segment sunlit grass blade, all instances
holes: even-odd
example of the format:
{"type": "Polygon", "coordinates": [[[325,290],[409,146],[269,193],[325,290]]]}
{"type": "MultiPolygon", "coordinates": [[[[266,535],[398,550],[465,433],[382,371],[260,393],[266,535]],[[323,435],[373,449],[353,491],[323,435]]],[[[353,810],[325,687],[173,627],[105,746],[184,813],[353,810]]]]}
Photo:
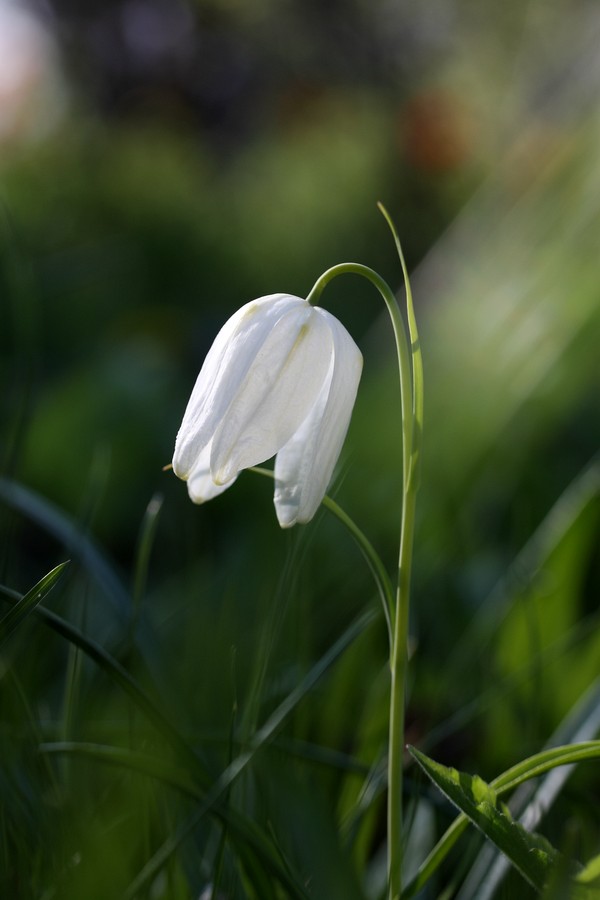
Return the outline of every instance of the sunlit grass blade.
{"type": "MultiPolygon", "coordinates": [[[[572,765],[587,760],[600,759],[600,741],[588,741],[580,743],[547,749],[517,764],[490,782],[490,786],[499,797],[513,790],[525,782],[548,772],[560,766],[572,765]]],[[[462,813],[454,821],[420,868],[416,876],[403,890],[402,898],[412,898],[426,883],[446,857],[468,825],[469,819],[462,813]]],[[[424,756],[413,748],[409,748],[412,755],[419,760],[424,756]]]]}
{"type": "Polygon", "coordinates": [[[563,746],[547,749],[526,759],[512,767],[494,780],[491,784],[499,794],[508,792],[527,781],[560,766],[575,764],[587,760],[600,759],[600,741],[588,741],[577,744],[563,746]]]}
{"type": "MultiPolygon", "coordinates": [[[[597,890],[587,885],[596,878],[595,860],[591,860],[588,868],[582,872],[578,862],[566,858],[552,847],[548,841],[513,818],[507,807],[496,803],[500,796],[529,780],[561,766],[570,766],[585,760],[600,759],[600,740],[549,749],[533,756],[508,770],[488,785],[480,779],[440,765],[411,747],[410,752],[429,776],[450,800],[463,811],[447,834],[452,830],[455,839],[461,834],[469,821],[475,824],[527,881],[539,891],[553,884],[558,878],[573,900],[597,900],[597,890]]],[[[461,890],[461,898],[469,896],[493,896],[500,880],[495,876],[488,859],[483,894],[461,890]]],[[[410,886],[401,894],[403,898],[412,896],[424,882],[410,886]]],[[[548,896],[555,896],[551,889],[548,896]]]]}
{"type": "Polygon", "coordinates": [[[44,576],[39,582],[17,601],[0,621],[0,647],[24,619],[32,613],[52,589],[60,578],[70,561],[65,561],[57,566],[44,576]]]}
{"type": "MultiPolygon", "coordinates": [[[[166,864],[181,842],[191,833],[201,820],[221,799],[233,783],[245,770],[256,754],[275,737],[279,729],[300,702],[312,689],[348,646],[376,620],[375,612],[369,611],[353,621],[341,636],[311,668],[297,686],[280,704],[250,740],[246,751],[234,758],[206,794],[203,802],[188,819],[163,845],[146,865],[129,887],[126,896],[127,900],[132,900],[142,889],[146,888],[166,864]]],[[[293,897],[306,897],[306,893],[300,885],[296,883],[293,897]]]]}
{"type": "MultiPolygon", "coordinates": [[[[541,890],[549,883],[559,859],[559,854],[549,843],[539,835],[526,831],[521,824],[513,819],[507,808],[499,805],[496,791],[480,778],[441,765],[412,747],[411,753],[429,777],[453,804],[501,850],[532,887],[541,890]]],[[[600,756],[600,744],[597,752],[600,756]]]]}
{"type": "MultiPolygon", "coordinates": [[[[596,458],[590,461],[573,479],[556,500],[508,566],[500,579],[481,603],[479,610],[467,625],[461,639],[451,655],[449,664],[458,671],[469,659],[469,647],[487,642],[496,634],[513,601],[515,594],[528,588],[547,564],[552,555],[598,500],[600,493],[600,459],[596,458]]],[[[441,739],[445,733],[443,724],[435,732],[435,739],[441,739]]]]}
{"type": "Polygon", "coordinates": [[[163,501],[163,496],[155,495],[151,500],[146,510],[141,527],[135,562],[133,586],[133,600],[134,618],[138,614],[146,584],[149,563],[163,501]]]}
{"type": "MultiPolygon", "coordinates": [[[[513,813],[530,828],[535,828],[557,798],[573,770],[573,763],[552,769],[543,777],[538,785],[529,780],[520,785],[510,801],[513,813]]],[[[556,731],[542,755],[562,746],[572,747],[578,745],[584,748],[600,730],[600,679],[597,679],[556,731]]],[[[461,900],[477,896],[478,900],[491,900],[497,887],[507,871],[507,864],[504,857],[494,852],[494,847],[483,847],[472,866],[462,891],[461,900]]],[[[510,770],[505,774],[509,777],[510,770]]]]}
{"type": "Polygon", "coordinates": [[[598,855],[589,860],[581,871],[577,875],[576,880],[579,884],[594,885],[598,891],[600,888],[600,855],[598,855]]]}

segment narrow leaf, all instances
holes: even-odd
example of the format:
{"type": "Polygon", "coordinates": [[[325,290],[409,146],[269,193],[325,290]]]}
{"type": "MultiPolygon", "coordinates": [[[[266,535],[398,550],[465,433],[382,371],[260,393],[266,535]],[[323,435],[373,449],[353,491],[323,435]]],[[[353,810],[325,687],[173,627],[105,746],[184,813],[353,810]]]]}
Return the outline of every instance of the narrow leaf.
{"type": "Polygon", "coordinates": [[[412,363],[413,401],[414,428],[412,452],[413,456],[413,471],[418,477],[418,471],[424,413],[424,381],[422,355],[415,314],[413,296],[408,271],[398,233],[391,217],[382,203],[378,202],[377,206],[382,213],[392,233],[402,269],[406,293],[407,317],[410,339],[412,363]]]}
{"type": "MultiPolygon", "coordinates": [[[[147,754],[120,747],[81,742],[42,743],[38,749],[44,754],[64,754],[86,758],[102,763],[129,769],[143,775],[159,780],[164,784],[177,790],[199,803],[203,803],[205,792],[195,784],[186,771],[147,754]]],[[[296,890],[294,882],[290,880],[288,872],[260,829],[254,823],[231,808],[215,810],[216,815],[235,835],[236,839],[249,851],[253,851],[264,867],[286,887],[290,896],[296,900],[306,900],[302,890],[296,890]]],[[[175,848],[198,822],[198,817],[195,811],[176,831],[170,839],[175,848]]]]}
{"type": "Polygon", "coordinates": [[[578,874],[575,879],[578,884],[593,885],[600,889],[600,854],[591,859],[578,874]]]}
{"type": "Polygon", "coordinates": [[[522,761],[509,769],[495,779],[492,784],[498,793],[506,793],[521,785],[526,781],[543,774],[559,766],[570,765],[586,760],[596,759],[600,758],[600,740],[594,740],[563,746],[549,748],[522,761]]]}
{"type": "MultiPolygon", "coordinates": [[[[290,897],[299,900],[305,896],[299,887],[289,882],[288,874],[263,832],[241,813],[222,804],[222,790],[211,790],[208,795],[201,790],[210,784],[210,776],[200,757],[175,728],[168,719],[125,668],[102,647],[61,617],[43,607],[34,611],[50,627],[96,663],[127,695],[134,704],[153,724],[161,735],[177,752],[197,781],[198,799],[202,797],[203,801],[151,860],[139,875],[140,879],[151,870],[156,873],[162,866],[158,862],[161,857],[166,862],[174,850],[206,814],[212,814],[227,823],[236,845],[251,848],[261,862],[286,888],[290,897]]],[[[351,641],[356,635],[357,623],[353,623],[348,630],[309,673],[302,684],[306,688],[317,673],[323,673],[345,646],[344,640],[351,641]]],[[[118,753],[103,755],[97,747],[94,753],[96,759],[116,763],[118,753]]],[[[276,723],[281,724],[282,706],[291,711],[288,697],[278,709],[280,716],[276,716],[276,723]]],[[[5,595],[18,603],[20,599],[13,591],[3,590],[5,595]]],[[[303,694],[298,686],[293,694],[297,702],[303,694]]],[[[366,615],[357,625],[373,619],[372,615],[366,615]]],[[[123,764],[131,764],[131,756],[127,762],[123,757],[119,761],[123,764]]],[[[80,749],[79,754],[92,753],[80,749]]],[[[134,888],[132,896],[138,891],[134,888]]]]}
{"type": "MultiPolygon", "coordinates": [[[[570,752],[575,752],[575,748],[589,744],[600,728],[600,677],[594,684],[588,689],[575,707],[563,721],[554,733],[549,743],[550,750],[555,745],[561,745],[570,752]]],[[[403,889],[403,898],[407,900],[415,895],[427,882],[439,867],[468,825],[468,819],[462,814],[455,819],[430,852],[419,868],[417,873],[403,889]]],[[[548,808],[572,769],[563,769],[558,785],[554,772],[547,777],[552,779],[551,790],[544,779],[540,787],[531,798],[526,813],[530,822],[535,812],[538,821],[541,816],[548,808]]],[[[542,773],[538,771],[530,775],[523,771],[521,780],[502,787],[502,779],[509,774],[505,773],[491,783],[499,795],[542,773]]],[[[489,859],[486,864],[486,892],[480,892],[482,900],[488,896],[487,888],[492,883],[489,859]]],[[[533,767],[537,765],[539,755],[535,755],[529,759],[533,767]]],[[[546,771],[565,764],[557,760],[546,771]]],[[[572,758],[566,762],[574,763],[581,760],[572,758]]]]}
{"type": "Polygon", "coordinates": [[[558,852],[541,836],[527,831],[513,819],[507,807],[498,803],[496,790],[477,776],[471,776],[443,766],[413,748],[411,753],[429,777],[452,802],[503,852],[522,875],[535,889],[542,890],[547,883],[559,858],[558,852]]]}
{"type": "Polygon", "coordinates": [[[140,774],[156,779],[198,801],[202,800],[205,792],[195,783],[186,770],[166,763],[161,759],[139,752],[120,747],[103,745],[95,743],[85,742],[62,741],[41,743],[38,751],[44,754],[65,754],[78,757],[89,758],[102,763],[130,769],[140,774]]]}
{"type": "Polygon", "coordinates": [[[133,601],[134,617],[138,614],[146,586],[149,564],[163,501],[162,495],[156,494],[152,498],[147,507],[142,524],[139,537],[135,562],[133,592],[133,601]]]}
{"type": "Polygon", "coordinates": [[[37,524],[64,545],[72,558],[78,560],[102,588],[106,596],[123,620],[129,615],[130,599],[112,564],[90,537],[83,532],[73,520],[43,497],[15,481],[0,477],[0,501],[37,524]]]}
{"type": "Polygon", "coordinates": [[[55,585],[70,562],[66,561],[58,565],[48,573],[22,597],[12,607],[0,621],[0,647],[23,620],[32,613],[55,585]]]}
{"type": "MultiPolygon", "coordinates": [[[[529,780],[544,774],[560,766],[570,766],[585,760],[600,759],[600,741],[588,741],[579,743],[547,749],[515,765],[492,781],[490,786],[499,797],[515,789],[529,780]]],[[[404,889],[403,896],[407,900],[421,889],[440,865],[467,827],[469,819],[463,812],[452,823],[420,867],[417,874],[404,889]]],[[[409,746],[410,753],[416,758],[417,751],[409,746]]]]}
{"type": "MultiPolygon", "coordinates": [[[[312,667],[300,682],[272,713],[263,725],[248,742],[248,750],[234,758],[207,792],[203,801],[190,816],[165,842],[148,862],[130,885],[125,896],[126,900],[133,900],[152,880],[164,866],[180,844],[197,825],[206,814],[219,805],[231,785],[245,770],[258,751],[273,740],[285,720],[345,650],[376,618],[372,611],[368,611],[352,622],[341,636],[312,667]]],[[[305,891],[300,884],[295,883],[292,897],[306,897],[305,891]]],[[[281,861],[277,858],[277,867],[281,867],[281,861]]],[[[280,879],[284,885],[286,880],[280,875],[280,879]]],[[[224,807],[228,814],[231,809],[224,807]]]]}
{"type": "MultiPolygon", "coordinates": [[[[560,793],[573,770],[575,759],[567,760],[572,763],[548,770],[538,785],[530,780],[522,784],[511,799],[511,811],[530,830],[535,830],[560,793]]],[[[600,727],[600,677],[585,693],[556,730],[542,755],[549,749],[557,749],[561,746],[585,748],[597,734],[600,727]]],[[[489,844],[481,849],[461,890],[461,900],[492,900],[507,870],[508,862],[504,856],[497,853],[493,845],[489,844]]]]}

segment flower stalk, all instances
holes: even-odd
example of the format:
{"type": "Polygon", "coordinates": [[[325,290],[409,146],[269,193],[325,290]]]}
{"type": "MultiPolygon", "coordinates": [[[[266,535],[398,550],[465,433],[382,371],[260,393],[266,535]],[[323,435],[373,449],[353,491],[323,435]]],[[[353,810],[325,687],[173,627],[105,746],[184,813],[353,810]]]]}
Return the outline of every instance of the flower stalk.
{"type": "Polygon", "coordinates": [[[307,298],[310,303],[317,302],[325,286],[334,278],[343,274],[354,274],[364,277],[376,287],[386,304],[391,321],[396,345],[401,397],[403,493],[395,599],[387,619],[390,638],[390,701],[388,755],[388,794],[387,817],[388,849],[388,900],[399,900],[401,895],[403,858],[403,771],[406,677],[407,670],[411,572],[423,418],[423,377],[422,362],[411,289],[406,265],[396,230],[385,208],[378,204],[393,235],[402,268],[406,290],[408,327],[410,338],[410,351],[403,317],[394,293],[381,276],[369,267],[355,263],[339,264],[326,271],[317,281],[307,298]]]}

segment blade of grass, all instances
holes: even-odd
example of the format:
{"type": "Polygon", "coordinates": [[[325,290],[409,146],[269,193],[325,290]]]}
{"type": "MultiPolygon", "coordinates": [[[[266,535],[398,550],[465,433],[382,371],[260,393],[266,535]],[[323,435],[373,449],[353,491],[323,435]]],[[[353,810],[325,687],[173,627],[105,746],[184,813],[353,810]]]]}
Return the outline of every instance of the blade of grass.
{"type": "MultiPolygon", "coordinates": [[[[200,804],[205,802],[205,793],[189,775],[185,769],[167,764],[161,759],[124,748],[88,742],[63,741],[40,743],[39,752],[45,755],[65,755],[87,759],[107,765],[127,768],[140,774],[157,780],[181,793],[200,804]]],[[[290,896],[304,900],[305,895],[294,890],[294,882],[288,882],[286,874],[273,853],[264,834],[250,821],[231,809],[215,809],[215,815],[234,832],[236,839],[254,850],[264,866],[275,875],[290,892],[290,896]]],[[[191,832],[199,820],[195,813],[174,833],[180,836],[177,845],[191,832]],[[193,817],[193,825],[189,823],[193,817]]]]}
{"type": "MultiPolygon", "coordinates": [[[[528,828],[535,828],[556,799],[573,770],[573,764],[550,770],[538,785],[528,782],[520,786],[510,802],[513,811],[528,828]]],[[[600,730],[600,678],[586,693],[580,702],[555,733],[544,753],[568,741],[570,745],[578,743],[582,746],[591,740],[600,730]]],[[[484,900],[493,896],[496,888],[506,873],[507,867],[503,857],[494,853],[488,853],[485,846],[480,852],[471,869],[471,874],[465,882],[460,897],[465,900],[475,894],[484,900]]]]}
{"type": "MultiPolygon", "coordinates": [[[[214,797],[208,804],[205,790],[211,779],[201,759],[188,744],[127,671],[100,646],[57,615],[43,608],[38,608],[34,611],[51,628],[94,660],[127,695],[130,699],[148,718],[167,742],[172,746],[193,773],[196,784],[194,797],[202,802],[202,815],[209,811],[227,823],[237,842],[248,842],[267,866],[271,868],[289,891],[293,887],[286,883],[286,874],[278,862],[274,859],[268,842],[260,830],[238,812],[217,806],[214,797]]],[[[115,763],[119,761],[122,765],[126,761],[125,750],[102,755],[96,745],[94,752],[95,758],[115,763]]],[[[186,783],[179,775],[173,775],[179,770],[169,769],[170,774],[181,789],[186,783]]],[[[151,769],[153,764],[135,755],[129,757],[129,761],[134,760],[139,767],[145,763],[151,769]]],[[[304,899],[305,894],[292,892],[291,896],[304,899]]],[[[80,749],[78,753],[91,755],[91,749],[84,750],[80,749]]],[[[63,750],[69,743],[63,742],[63,750]]],[[[181,840],[189,831],[185,830],[181,840]]]]}
{"type": "MultiPolygon", "coordinates": [[[[245,770],[257,752],[269,743],[290,714],[355,638],[376,620],[375,611],[368,611],[353,622],[342,635],[313,666],[293,691],[284,699],[250,741],[246,751],[235,758],[216,781],[206,795],[203,802],[147,863],[129,887],[124,900],[131,900],[149,884],[163,867],[182,841],[191,833],[200,821],[227,791],[230,786],[245,770]]],[[[295,896],[306,897],[304,890],[297,884],[295,896]]]]}
{"type": "Polygon", "coordinates": [[[519,823],[514,820],[506,807],[498,803],[498,795],[494,788],[478,777],[441,765],[414,748],[410,748],[411,755],[445,796],[505,855],[528,883],[541,892],[550,881],[559,859],[558,851],[539,835],[528,831],[519,823]]]}
{"type": "Polygon", "coordinates": [[[157,494],[149,501],[143,520],[140,532],[135,562],[133,586],[133,621],[136,622],[146,585],[149,563],[163,501],[162,495],[157,494]]]}
{"type": "Polygon", "coordinates": [[[190,776],[186,769],[168,764],[163,760],[144,753],[120,747],[89,742],[65,741],[44,742],[39,745],[39,752],[43,754],[58,754],[91,759],[101,763],[130,769],[138,773],[158,780],[200,803],[204,798],[204,792],[190,776]]]}
{"type": "MultiPolygon", "coordinates": [[[[600,678],[586,694],[576,708],[556,732],[549,748],[542,751],[542,755],[559,741],[578,743],[585,747],[589,740],[600,728],[600,678]]],[[[452,823],[428,855],[415,875],[402,891],[403,900],[413,897],[427,882],[441,864],[464,831],[469,823],[465,816],[459,815],[452,823]]],[[[500,795],[518,786],[514,783],[504,785],[502,779],[513,777],[509,774],[514,771],[515,766],[490,783],[500,795]]],[[[562,782],[566,779],[573,769],[567,767],[562,772],[562,782]]],[[[489,859],[488,861],[487,877],[489,881],[489,859]]],[[[567,765],[563,762],[555,765],[567,765]]],[[[564,746],[572,747],[572,743],[564,746]]],[[[535,798],[531,805],[535,805],[535,798]]],[[[529,758],[535,761],[536,757],[529,758]]]]}
{"type": "Polygon", "coordinates": [[[57,566],[48,573],[24,595],[18,600],[0,621],[0,647],[25,618],[31,614],[52,589],[60,578],[70,561],[65,561],[57,566]]]}
{"type": "MultiPolygon", "coordinates": [[[[181,756],[192,769],[201,784],[208,785],[212,779],[197,753],[189,746],[172,724],[125,668],[94,640],[84,635],[81,631],[61,617],[47,609],[37,607],[34,612],[49,627],[95,662],[108,676],[116,684],[124,691],[136,707],[141,710],[162,736],[181,756]]],[[[9,593],[14,604],[13,609],[19,606],[20,600],[15,603],[14,592],[9,593]]],[[[6,596],[6,591],[0,588],[6,596]]]]}
{"type": "Polygon", "coordinates": [[[414,303],[408,271],[399,237],[395,226],[387,210],[382,203],[378,201],[377,206],[384,217],[392,233],[402,270],[406,293],[406,309],[412,361],[413,380],[412,387],[412,400],[414,420],[414,428],[411,453],[414,457],[413,464],[413,477],[418,478],[420,465],[419,459],[424,417],[424,379],[422,353],[414,309],[414,303]]]}
{"type": "MultiPolygon", "coordinates": [[[[598,499],[600,487],[600,459],[594,459],[573,479],[517,554],[502,577],[481,604],[479,612],[474,615],[446,663],[449,679],[458,678],[471,658],[471,648],[476,646],[485,648],[496,634],[509,610],[515,593],[531,586],[557,548],[580,519],[598,499]]],[[[435,745],[469,723],[482,711],[498,701],[499,691],[514,689],[508,678],[505,685],[500,681],[484,693],[480,693],[475,701],[463,705],[459,711],[430,730],[420,748],[426,752],[433,751],[435,745]]],[[[532,666],[539,663],[528,661],[523,665],[519,678],[531,678],[532,666]]],[[[568,648],[571,638],[577,640],[577,630],[572,630],[555,646],[558,652],[562,641],[568,648]]],[[[555,652],[552,647],[541,652],[551,654],[555,652]]]]}
{"type": "MultiPolygon", "coordinates": [[[[71,519],[62,511],[34,492],[15,481],[0,477],[0,501],[34,522],[66,547],[74,561],[78,562],[100,589],[116,613],[119,623],[131,639],[133,606],[130,595],[121,580],[112,562],[91,537],[82,530],[79,524],[71,519]]],[[[140,616],[137,622],[134,645],[149,672],[155,673],[160,672],[160,652],[154,633],[147,620],[140,616]]]]}

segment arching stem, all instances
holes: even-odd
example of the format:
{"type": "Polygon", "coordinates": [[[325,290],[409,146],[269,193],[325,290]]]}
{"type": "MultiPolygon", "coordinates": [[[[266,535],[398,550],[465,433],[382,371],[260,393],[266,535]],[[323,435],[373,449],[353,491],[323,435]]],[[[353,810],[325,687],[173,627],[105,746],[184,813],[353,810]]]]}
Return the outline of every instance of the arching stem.
{"type": "Polygon", "coordinates": [[[396,344],[400,383],[402,430],[403,499],[400,530],[398,569],[395,599],[388,624],[391,628],[390,655],[390,670],[391,678],[388,755],[388,900],[399,900],[401,894],[403,858],[402,826],[403,818],[403,764],[406,678],[407,667],[411,571],[423,412],[423,378],[421,356],[408,274],[397,233],[385,208],[378,204],[393,234],[402,267],[407,293],[407,316],[411,341],[411,353],[409,349],[404,322],[396,297],[387,283],[373,270],[360,264],[346,263],[332,267],[320,277],[307,298],[309,302],[316,303],[326,285],[334,278],[344,274],[354,274],[365,278],[375,286],[385,301],[391,320],[396,344]]]}

